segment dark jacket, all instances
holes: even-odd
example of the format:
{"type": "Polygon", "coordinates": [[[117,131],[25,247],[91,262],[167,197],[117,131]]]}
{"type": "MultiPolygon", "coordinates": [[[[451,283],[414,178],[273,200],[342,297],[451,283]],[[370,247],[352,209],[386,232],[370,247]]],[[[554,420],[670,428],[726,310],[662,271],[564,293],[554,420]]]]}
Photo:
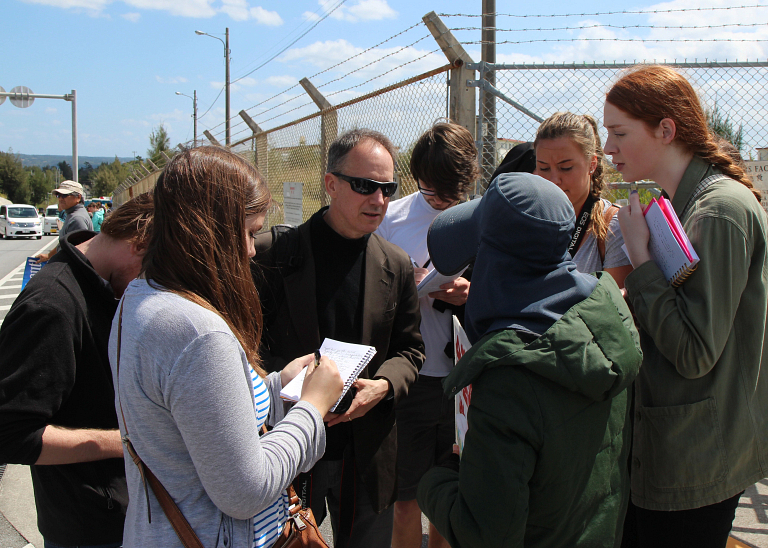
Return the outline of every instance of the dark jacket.
{"type": "Polygon", "coordinates": [[[117,429],[112,377],[107,352],[107,346],[112,318],[117,304],[111,289],[74,245],[93,237],[95,233],[82,231],[65,238],[60,252],[34,276],[13,304],[0,329],[0,461],[30,465],[37,509],[39,530],[47,541],[64,545],[102,544],[121,541],[125,510],[128,501],[123,458],[64,465],[34,465],[42,450],[42,431],[49,425],[77,428],[117,429]]]}
{"type": "Polygon", "coordinates": [[[683,176],[671,202],[700,259],[697,268],[679,288],[671,287],[654,261],[647,261],[627,276],[626,285],[636,316],[644,352],[644,363],[635,385],[635,430],[633,442],[632,500],[638,507],[659,511],[679,511],[710,505],[730,498],[768,475],[768,287],[768,220],[759,202],[745,186],[730,179],[719,180],[704,190],[686,211],[682,213],[701,181],[719,171],[695,155],[683,176]]]}
{"type": "Polygon", "coordinates": [[[589,297],[571,308],[541,336],[526,344],[514,330],[508,329],[488,333],[467,352],[442,384],[450,395],[472,384],[467,433],[459,473],[447,467],[435,467],[422,478],[418,491],[419,507],[453,547],[618,547],[629,494],[627,463],[631,435],[628,388],[637,374],[642,359],[637,331],[614,280],[608,275],[599,273],[600,281],[589,297]]]}
{"type": "MultiPolygon", "coordinates": [[[[393,398],[384,399],[364,416],[352,421],[355,458],[358,470],[376,511],[381,511],[394,502],[396,495],[396,437],[394,405],[407,394],[409,386],[416,381],[423,359],[423,342],[419,331],[420,319],[419,304],[412,266],[405,252],[372,233],[366,247],[361,340],[345,341],[374,346],[377,350],[375,357],[361,373],[359,378],[386,378],[393,388],[393,398]]],[[[265,316],[262,350],[267,371],[278,371],[291,360],[314,351],[321,346],[316,303],[315,269],[311,245],[309,221],[296,228],[283,231],[273,246],[271,232],[263,233],[256,238],[255,279],[260,291],[265,316]]]]}

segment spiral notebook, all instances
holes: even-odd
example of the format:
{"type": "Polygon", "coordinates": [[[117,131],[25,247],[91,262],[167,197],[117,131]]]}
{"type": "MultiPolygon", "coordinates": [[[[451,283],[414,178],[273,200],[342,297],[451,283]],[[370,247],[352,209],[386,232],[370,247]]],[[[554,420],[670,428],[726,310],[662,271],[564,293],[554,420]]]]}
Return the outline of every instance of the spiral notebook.
{"type": "Polygon", "coordinates": [[[654,198],[644,212],[645,217],[650,233],[649,250],[654,261],[659,267],[672,286],[677,287],[681,285],[696,268],[699,262],[699,258],[695,251],[669,201],[662,197],[658,199],[654,198]]]}
{"type": "MultiPolygon", "coordinates": [[[[331,409],[331,413],[335,410],[351,386],[357,379],[360,373],[374,357],[377,350],[371,346],[341,342],[327,337],[319,350],[322,357],[326,356],[335,362],[345,384],[341,395],[331,409]]],[[[300,400],[303,383],[306,373],[306,367],[280,391],[280,395],[284,400],[296,402],[300,400]]]]}

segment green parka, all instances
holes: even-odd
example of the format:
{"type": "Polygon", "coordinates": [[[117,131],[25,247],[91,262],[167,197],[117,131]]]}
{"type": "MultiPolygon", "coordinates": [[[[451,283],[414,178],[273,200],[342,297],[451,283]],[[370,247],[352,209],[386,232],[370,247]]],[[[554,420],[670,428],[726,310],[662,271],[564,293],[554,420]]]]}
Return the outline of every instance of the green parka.
{"type": "Polygon", "coordinates": [[[432,468],[420,482],[417,499],[422,510],[453,547],[618,547],[629,494],[627,463],[631,436],[629,387],[638,372],[642,359],[638,336],[629,311],[613,278],[598,272],[599,282],[590,296],[570,309],[542,336],[526,345],[513,329],[488,333],[464,356],[444,382],[445,391],[452,395],[472,383],[471,404],[468,413],[468,429],[459,472],[445,467],[432,468]]]}

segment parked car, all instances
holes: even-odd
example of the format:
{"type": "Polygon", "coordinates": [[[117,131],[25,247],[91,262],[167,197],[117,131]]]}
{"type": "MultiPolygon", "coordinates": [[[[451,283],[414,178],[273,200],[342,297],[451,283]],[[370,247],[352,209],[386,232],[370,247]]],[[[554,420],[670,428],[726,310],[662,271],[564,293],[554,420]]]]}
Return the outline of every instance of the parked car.
{"type": "Polygon", "coordinates": [[[45,210],[43,225],[43,233],[46,235],[57,234],[60,228],[59,213],[58,206],[54,205],[49,205],[45,210]]]}
{"type": "Polygon", "coordinates": [[[27,204],[11,204],[0,206],[0,238],[11,238],[20,236],[42,238],[42,221],[35,207],[27,204]]]}

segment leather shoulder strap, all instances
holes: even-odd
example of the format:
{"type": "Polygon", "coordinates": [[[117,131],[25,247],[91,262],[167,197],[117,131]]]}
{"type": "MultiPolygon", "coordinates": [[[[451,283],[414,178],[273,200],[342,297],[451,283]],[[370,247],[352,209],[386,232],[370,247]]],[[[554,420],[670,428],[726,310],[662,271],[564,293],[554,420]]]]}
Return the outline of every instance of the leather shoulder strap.
{"type": "Polygon", "coordinates": [[[182,544],[186,548],[204,548],[195,532],[167,491],[162,484],[137,454],[129,438],[128,428],[121,402],[119,386],[119,380],[121,345],[122,319],[124,297],[120,306],[118,323],[116,368],[117,376],[115,386],[125,434],[122,439],[127,451],[138,468],[141,476],[146,498],[149,524],[151,521],[151,510],[147,487],[148,482],[160,505],[182,544]]]}

